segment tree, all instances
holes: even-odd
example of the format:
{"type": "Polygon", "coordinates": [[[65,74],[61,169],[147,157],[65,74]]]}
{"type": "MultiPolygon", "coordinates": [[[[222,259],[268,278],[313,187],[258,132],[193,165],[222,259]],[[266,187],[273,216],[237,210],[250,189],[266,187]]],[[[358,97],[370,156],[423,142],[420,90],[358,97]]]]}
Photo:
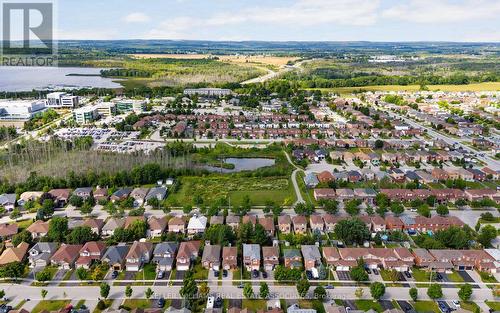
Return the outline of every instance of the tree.
{"type": "Polygon", "coordinates": [[[33,240],[31,233],[26,230],[24,230],[19,233],[13,236],[12,238],[12,242],[13,246],[18,246],[21,242],[25,242],[31,245],[31,244],[33,240]]]}
{"type": "Polygon", "coordinates": [[[77,226],[79,227],[75,227],[67,236],[66,239],[68,243],[73,244],[83,244],[87,242],[96,240],[97,238],[96,234],[93,232],[89,226],[77,226]]]}
{"type": "Polygon", "coordinates": [[[417,301],[418,297],[418,289],[414,287],[412,287],[411,289],[410,287],[409,294],[413,301],[417,301]]]}
{"type": "Polygon", "coordinates": [[[212,244],[218,244],[224,246],[226,246],[234,241],[236,237],[233,230],[229,225],[220,224],[211,225],[206,231],[204,235],[206,241],[207,239],[212,244]]]}
{"type": "Polygon", "coordinates": [[[108,297],[110,290],[110,285],[104,282],[100,284],[100,296],[106,299],[108,297]]]}
{"type": "Polygon", "coordinates": [[[438,205],[436,209],[436,213],[440,215],[441,216],[445,216],[449,214],[449,210],[447,206],[445,205],[438,205]]]}
{"type": "Polygon", "coordinates": [[[141,239],[142,237],[143,239],[146,234],[147,230],[148,227],[146,222],[142,220],[137,220],[133,222],[128,229],[132,235],[135,240],[141,239]]]}
{"type": "Polygon", "coordinates": [[[466,284],[461,286],[458,292],[458,295],[461,300],[465,302],[469,301],[472,295],[473,291],[472,287],[470,284],[466,284]]]}
{"type": "Polygon", "coordinates": [[[350,219],[339,221],[335,226],[334,231],[338,239],[344,241],[347,245],[351,245],[355,243],[361,244],[370,237],[370,232],[366,226],[364,222],[356,218],[350,219]]]}
{"type": "Polygon", "coordinates": [[[65,238],[68,231],[68,220],[66,217],[54,216],[49,222],[49,229],[47,234],[48,238],[52,241],[58,242],[62,242],[65,238]]]}
{"type": "Polygon", "coordinates": [[[360,211],[359,205],[359,201],[356,199],[352,199],[354,200],[349,200],[346,204],[344,209],[349,215],[354,216],[358,215],[360,211]]]}
{"type": "Polygon", "coordinates": [[[356,289],[355,292],[355,296],[358,298],[362,298],[364,293],[364,289],[361,287],[360,287],[356,289]]]}
{"type": "Polygon", "coordinates": [[[268,298],[270,293],[269,290],[268,284],[264,282],[261,282],[260,285],[259,294],[261,298],[266,299],[268,298]]]}
{"type": "Polygon", "coordinates": [[[48,292],[47,290],[43,289],[41,291],[41,295],[44,300],[46,296],[47,296],[48,292]]]}
{"type": "Polygon", "coordinates": [[[198,288],[191,271],[188,271],[185,276],[183,280],[183,285],[180,290],[180,295],[185,299],[191,299],[197,294],[198,290],[198,288]]]}
{"type": "Polygon", "coordinates": [[[18,208],[14,208],[9,217],[13,220],[16,220],[22,216],[22,215],[19,209],[18,208]]]}
{"type": "Polygon", "coordinates": [[[244,294],[245,298],[250,299],[254,297],[254,294],[253,289],[251,283],[247,283],[249,282],[245,283],[243,291],[243,296],[244,294]]]}
{"type": "Polygon", "coordinates": [[[202,282],[199,287],[199,293],[202,298],[203,298],[207,297],[210,291],[210,288],[206,282],[202,282]]]}
{"type": "Polygon", "coordinates": [[[308,280],[306,279],[302,279],[298,281],[296,285],[297,291],[300,297],[304,298],[306,295],[310,287],[310,284],[308,280]]]}
{"type": "Polygon", "coordinates": [[[362,281],[368,281],[368,274],[367,274],[365,269],[364,266],[362,266],[358,265],[358,266],[352,268],[350,272],[350,274],[351,278],[355,281],[361,282],[362,281]]]}
{"type": "Polygon", "coordinates": [[[442,289],[441,285],[437,284],[433,284],[428,287],[427,294],[431,299],[437,299],[442,297],[443,296],[442,289]]]}
{"type": "Polygon", "coordinates": [[[319,286],[314,289],[314,298],[318,299],[319,300],[324,300],[326,297],[326,291],[324,287],[323,286],[319,286]]]}
{"type": "Polygon", "coordinates": [[[370,289],[371,296],[376,300],[379,300],[385,293],[385,286],[383,283],[379,282],[375,282],[371,284],[370,289]]]}
{"type": "Polygon", "coordinates": [[[145,291],[145,295],[148,300],[149,300],[154,293],[154,292],[149,286],[145,291]]]}
{"type": "Polygon", "coordinates": [[[321,280],[325,280],[327,278],[328,272],[326,267],[322,264],[319,266],[318,275],[320,277],[317,277],[321,280]]]}
{"type": "Polygon", "coordinates": [[[321,203],[323,206],[324,211],[331,214],[337,214],[338,210],[338,201],[328,199],[330,200],[325,200],[321,201],[321,203]]]}
{"type": "Polygon", "coordinates": [[[426,217],[430,217],[431,216],[431,212],[429,206],[427,204],[423,204],[417,208],[417,213],[422,216],[426,217]]]}
{"type": "Polygon", "coordinates": [[[0,299],[3,299],[5,296],[5,292],[2,288],[2,290],[0,290],[0,299]]]}
{"type": "Polygon", "coordinates": [[[79,196],[75,195],[72,195],[69,199],[69,204],[73,206],[78,208],[82,206],[83,204],[83,198],[79,196]]]}
{"type": "Polygon", "coordinates": [[[390,207],[391,212],[395,215],[397,216],[403,213],[404,211],[404,206],[399,202],[393,202],[390,207]]]}
{"type": "Polygon", "coordinates": [[[130,298],[132,296],[133,290],[131,286],[129,285],[127,285],[125,289],[125,294],[127,298],[130,298]]]}
{"type": "Polygon", "coordinates": [[[52,275],[51,274],[50,272],[46,270],[42,270],[42,271],[37,272],[35,276],[36,280],[40,282],[44,282],[50,280],[52,275]]]}
{"type": "Polygon", "coordinates": [[[269,242],[269,237],[263,225],[257,223],[254,228],[253,240],[253,243],[258,244],[262,246],[267,245],[269,242]]]}
{"type": "Polygon", "coordinates": [[[380,207],[385,207],[389,206],[390,201],[387,195],[382,193],[378,193],[375,198],[375,203],[380,207]]]}
{"type": "Polygon", "coordinates": [[[497,231],[494,226],[490,225],[487,225],[482,228],[481,228],[477,238],[477,241],[482,244],[485,248],[491,247],[491,241],[497,237],[497,231]]]}

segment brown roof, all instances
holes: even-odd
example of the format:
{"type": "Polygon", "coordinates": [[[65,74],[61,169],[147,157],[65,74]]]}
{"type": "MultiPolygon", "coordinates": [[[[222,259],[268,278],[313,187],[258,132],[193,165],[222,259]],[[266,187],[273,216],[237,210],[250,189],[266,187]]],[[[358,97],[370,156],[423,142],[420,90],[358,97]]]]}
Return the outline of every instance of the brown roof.
{"type": "Polygon", "coordinates": [[[279,257],[279,253],[278,248],[279,247],[273,246],[269,247],[262,247],[262,252],[263,258],[275,257],[279,257]]]}
{"type": "Polygon", "coordinates": [[[212,216],[210,219],[210,225],[223,224],[224,224],[224,216],[212,216]]]}
{"type": "Polygon", "coordinates": [[[18,233],[18,225],[16,224],[1,224],[0,227],[0,237],[8,237],[14,235],[18,233]]]}
{"type": "Polygon", "coordinates": [[[171,226],[185,226],[185,222],[182,218],[178,217],[173,217],[169,220],[168,225],[171,226]]]}
{"type": "Polygon", "coordinates": [[[324,247],[322,248],[323,256],[326,258],[335,258],[339,259],[340,257],[340,255],[336,247],[324,247]]]}
{"type": "Polygon", "coordinates": [[[320,182],[325,182],[332,181],[334,178],[331,172],[327,171],[320,172],[322,173],[317,174],[317,177],[320,182]]]}
{"type": "Polygon", "coordinates": [[[51,260],[58,263],[60,262],[73,263],[74,260],[78,257],[79,253],[79,252],[83,246],[84,245],[77,245],[63,244],[54,254],[51,258],[51,260]]]}
{"type": "Polygon", "coordinates": [[[310,218],[310,223],[313,224],[323,224],[324,222],[322,216],[318,215],[311,215],[310,218]]]}
{"type": "Polygon", "coordinates": [[[291,224],[291,219],[289,215],[283,215],[278,217],[278,224],[280,225],[287,224],[291,224]]]}
{"type": "Polygon", "coordinates": [[[189,241],[185,242],[181,242],[177,256],[177,258],[183,257],[184,258],[190,258],[195,254],[197,254],[199,250],[201,245],[201,241],[189,241]]]}
{"type": "Polygon", "coordinates": [[[228,215],[226,218],[226,224],[239,224],[240,222],[240,217],[235,215],[228,215]]]}
{"type": "Polygon", "coordinates": [[[152,230],[159,230],[163,231],[166,227],[167,225],[167,221],[166,216],[160,217],[158,217],[152,216],[148,221],[149,228],[152,230]]]}
{"type": "Polygon", "coordinates": [[[152,250],[154,245],[150,242],[144,242],[134,241],[128,253],[127,254],[126,258],[129,259],[129,258],[134,259],[140,258],[144,253],[152,250]]]}
{"type": "Polygon", "coordinates": [[[139,220],[142,221],[146,221],[146,218],[143,216],[127,216],[125,220],[124,227],[125,229],[129,227],[135,222],[139,220]]]}
{"type": "Polygon", "coordinates": [[[253,223],[251,224],[255,225],[257,220],[256,216],[250,215],[245,215],[244,217],[243,215],[242,222],[244,224],[249,223],[253,223]]]}
{"type": "Polygon", "coordinates": [[[267,232],[268,231],[274,231],[275,228],[274,223],[274,219],[271,217],[264,217],[258,219],[259,224],[261,224],[267,232]]]}
{"type": "Polygon", "coordinates": [[[100,242],[92,241],[84,244],[84,245],[80,250],[79,252],[81,253],[85,251],[87,251],[92,254],[96,254],[97,253],[101,254],[106,248],[106,246],[104,242],[100,242]]]}
{"type": "Polygon", "coordinates": [[[71,189],[53,189],[48,192],[53,198],[60,199],[69,199],[71,193],[71,189]]]}
{"type": "Polygon", "coordinates": [[[4,250],[0,257],[0,265],[3,265],[15,262],[22,262],[29,248],[29,244],[25,242],[21,242],[17,247],[8,248],[4,250]]]}
{"type": "Polygon", "coordinates": [[[90,219],[85,220],[83,224],[81,225],[86,226],[87,226],[91,228],[95,228],[102,229],[103,225],[104,225],[104,221],[101,219],[90,218],[90,219]]]}
{"type": "Polygon", "coordinates": [[[306,217],[301,215],[297,215],[292,218],[293,224],[307,224],[307,222],[306,217]]]}
{"type": "Polygon", "coordinates": [[[49,228],[49,224],[50,223],[39,220],[37,221],[36,221],[27,228],[27,232],[28,231],[31,233],[47,233],[49,228]]]}

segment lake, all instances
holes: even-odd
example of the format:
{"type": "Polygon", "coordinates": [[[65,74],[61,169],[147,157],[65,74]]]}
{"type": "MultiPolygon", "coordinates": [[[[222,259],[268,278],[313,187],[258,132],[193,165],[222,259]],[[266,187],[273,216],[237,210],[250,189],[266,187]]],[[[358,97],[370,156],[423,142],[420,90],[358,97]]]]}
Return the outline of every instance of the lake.
{"type": "Polygon", "coordinates": [[[105,78],[98,76],[69,76],[70,74],[87,75],[99,75],[101,68],[61,67],[8,67],[0,66],[0,91],[20,91],[43,90],[47,89],[51,90],[64,89],[93,88],[118,88],[122,86],[118,83],[114,82],[112,78],[105,78]]]}
{"type": "Polygon", "coordinates": [[[255,170],[264,167],[271,166],[275,165],[275,160],[267,158],[226,158],[223,163],[233,164],[235,168],[231,169],[226,169],[217,167],[209,166],[204,166],[203,168],[213,172],[230,173],[255,170]]]}

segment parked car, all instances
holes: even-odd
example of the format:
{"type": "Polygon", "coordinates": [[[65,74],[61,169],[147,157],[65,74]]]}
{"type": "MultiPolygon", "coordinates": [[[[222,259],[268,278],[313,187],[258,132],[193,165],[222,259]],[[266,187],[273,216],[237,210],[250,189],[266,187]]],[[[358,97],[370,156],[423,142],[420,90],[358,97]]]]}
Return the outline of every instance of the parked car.
{"type": "Polygon", "coordinates": [[[369,274],[371,274],[372,273],[370,269],[371,268],[365,268],[366,272],[369,274]]]}
{"type": "Polygon", "coordinates": [[[236,286],[241,289],[245,287],[244,286],[243,284],[239,284],[241,285],[236,286]]]}
{"type": "Polygon", "coordinates": [[[407,278],[411,278],[412,277],[410,272],[409,271],[405,271],[404,274],[407,278]]]}
{"type": "Polygon", "coordinates": [[[307,270],[309,271],[306,271],[306,276],[308,280],[312,280],[313,279],[313,275],[312,275],[311,271],[307,270]]]}
{"type": "Polygon", "coordinates": [[[375,275],[379,275],[379,271],[377,269],[373,269],[373,274],[375,275]]]}
{"type": "Polygon", "coordinates": [[[118,271],[116,271],[116,270],[112,272],[111,277],[112,279],[116,279],[117,278],[119,274],[118,271]]]}
{"type": "Polygon", "coordinates": [[[334,289],[334,286],[332,285],[327,285],[326,284],[325,289],[334,289]]]}
{"type": "Polygon", "coordinates": [[[214,305],[215,308],[221,308],[222,306],[222,299],[221,297],[217,297],[215,300],[214,305]]]}
{"type": "Polygon", "coordinates": [[[220,275],[219,271],[215,270],[214,271],[214,275],[215,277],[219,277],[219,273],[220,275]]]}
{"type": "Polygon", "coordinates": [[[460,304],[461,303],[457,300],[453,300],[452,302],[453,304],[457,309],[461,307],[460,304]]]}
{"type": "Polygon", "coordinates": [[[259,272],[257,270],[253,270],[252,273],[252,277],[254,278],[258,278],[259,276],[259,272]]]}
{"type": "Polygon", "coordinates": [[[265,280],[268,276],[267,272],[263,271],[262,274],[262,276],[265,280]]]}
{"type": "Polygon", "coordinates": [[[165,300],[164,298],[160,298],[160,300],[159,298],[157,304],[159,308],[163,308],[165,305],[165,300]]]}
{"type": "Polygon", "coordinates": [[[164,271],[160,270],[157,275],[157,279],[163,279],[164,277],[164,273],[165,275],[164,271]]]}
{"type": "Polygon", "coordinates": [[[228,277],[228,271],[224,269],[222,273],[224,278],[228,277]]]}

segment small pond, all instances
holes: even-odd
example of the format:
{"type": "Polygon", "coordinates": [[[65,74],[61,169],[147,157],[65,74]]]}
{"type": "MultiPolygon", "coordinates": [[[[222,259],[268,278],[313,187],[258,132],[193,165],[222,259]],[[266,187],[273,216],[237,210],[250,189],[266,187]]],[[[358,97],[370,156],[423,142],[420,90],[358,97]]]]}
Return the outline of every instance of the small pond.
{"type": "Polygon", "coordinates": [[[226,158],[223,163],[231,164],[235,167],[231,169],[221,168],[207,165],[202,167],[212,172],[229,173],[239,172],[244,171],[250,171],[265,167],[271,166],[275,165],[275,160],[267,158],[226,158]]]}

